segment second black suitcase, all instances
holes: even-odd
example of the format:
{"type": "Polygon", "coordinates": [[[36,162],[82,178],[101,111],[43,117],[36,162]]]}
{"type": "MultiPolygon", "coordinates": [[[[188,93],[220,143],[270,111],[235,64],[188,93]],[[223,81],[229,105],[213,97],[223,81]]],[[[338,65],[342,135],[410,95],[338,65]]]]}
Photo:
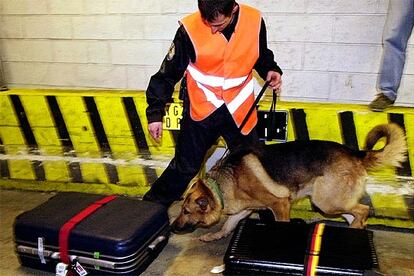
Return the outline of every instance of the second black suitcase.
{"type": "Polygon", "coordinates": [[[317,275],[365,275],[378,266],[376,254],[373,242],[373,236],[371,231],[324,225],[323,231],[319,238],[319,248],[317,252],[313,251],[311,245],[318,239],[314,239],[316,224],[307,224],[303,222],[275,222],[265,223],[255,219],[247,219],[240,222],[233,235],[224,257],[225,269],[225,275],[315,275],[307,272],[311,266],[310,257],[317,256],[317,266],[313,267],[317,275]]]}
{"type": "Polygon", "coordinates": [[[163,206],[153,203],[119,196],[113,197],[81,193],[60,193],[37,207],[18,216],[15,221],[14,228],[15,247],[19,260],[23,266],[54,272],[57,264],[61,262],[62,255],[67,255],[73,265],[78,262],[88,273],[103,274],[140,274],[153,261],[168,241],[169,235],[169,223],[167,211],[163,206]],[[62,243],[66,239],[62,238],[62,230],[72,218],[79,219],[79,214],[87,208],[96,210],[79,221],[67,235],[67,253],[62,254],[62,243]],[[100,207],[96,205],[104,202],[100,207]]]}

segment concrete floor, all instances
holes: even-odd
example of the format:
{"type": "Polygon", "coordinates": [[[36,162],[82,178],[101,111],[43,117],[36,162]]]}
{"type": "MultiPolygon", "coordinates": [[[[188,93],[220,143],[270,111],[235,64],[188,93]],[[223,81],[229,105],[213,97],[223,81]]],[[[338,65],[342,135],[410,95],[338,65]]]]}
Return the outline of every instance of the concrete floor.
{"type": "MultiPolygon", "coordinates": [[[[191,234],[181,235],[173,235],[168,244],[160,255],[148,268],[142,275],[146,276],[167,275],[181,276],[200,275],[213,275],[209,272],[215,266],[222,265],[222,260],[230,238],[227,238],[216,242],[204,243],[197,240],[196,238],[209,230],[204,229],[200,229],[191,234]]],[[[21,267],[14,253],[14,249],[12,229],[13,222],[16,216],[22,212],[32,208],[43,202],[53,195],[53,193],[47,193],[11,190],[0,190],[0,275],[11,276],[50,275],[54,274],[21,267]]],[[[397,232],[383,231],[375,231],[374,236],[374,240],[379,260],[380,267],[378,271],[378,275],[394,275],[392,276],[414,275],[414,234],[397,232]]],[[[174,204],[170,210],[170,214],[173,218],[178,212],[179,208],[179,204],[174,204]]],[[[220,227],[218,224],[215,228],[220,227]]]]}

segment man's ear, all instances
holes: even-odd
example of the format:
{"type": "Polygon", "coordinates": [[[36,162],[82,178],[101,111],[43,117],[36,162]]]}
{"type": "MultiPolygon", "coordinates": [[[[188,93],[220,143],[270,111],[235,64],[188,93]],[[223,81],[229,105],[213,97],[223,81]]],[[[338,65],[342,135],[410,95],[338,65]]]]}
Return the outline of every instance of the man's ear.
{"type": "Polygon", "coordinates": [[[235,3],[233,7],[232,14],[235,14],[237,11],[239,7],[236,3],[235,3]]]}
{"type": "Polygon", "coordinates": [[[201,196],[195,200],[196,204],[198,204],[201,209],[201,210],[205,211],[206,210],[209,203],[209,201],[207,197],[203,195],[201,196]]]}

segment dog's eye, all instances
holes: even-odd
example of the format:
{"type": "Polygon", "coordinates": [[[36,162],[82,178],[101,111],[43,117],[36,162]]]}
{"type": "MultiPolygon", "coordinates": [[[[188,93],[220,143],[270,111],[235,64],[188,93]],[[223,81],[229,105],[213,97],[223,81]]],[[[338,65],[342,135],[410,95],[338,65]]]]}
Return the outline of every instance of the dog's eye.
{"type": "Polygon", "coordinates": [[[187,209],[183,209],[183,214],[186,215],[190,213],[187,209]]]}

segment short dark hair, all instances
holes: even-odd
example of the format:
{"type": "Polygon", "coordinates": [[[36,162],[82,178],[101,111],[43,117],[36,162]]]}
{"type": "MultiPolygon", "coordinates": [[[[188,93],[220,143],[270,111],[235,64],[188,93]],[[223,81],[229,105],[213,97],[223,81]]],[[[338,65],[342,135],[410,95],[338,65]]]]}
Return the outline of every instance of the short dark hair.
{"type": "Polygon", "coordinates": [[[221,14],[225,16],[231,16],[233,8],[235,4],[235,0],[198,0],[198,7],[201,14],[202,18],[210,22],[216,19],[219,14],[221,14]]]}

